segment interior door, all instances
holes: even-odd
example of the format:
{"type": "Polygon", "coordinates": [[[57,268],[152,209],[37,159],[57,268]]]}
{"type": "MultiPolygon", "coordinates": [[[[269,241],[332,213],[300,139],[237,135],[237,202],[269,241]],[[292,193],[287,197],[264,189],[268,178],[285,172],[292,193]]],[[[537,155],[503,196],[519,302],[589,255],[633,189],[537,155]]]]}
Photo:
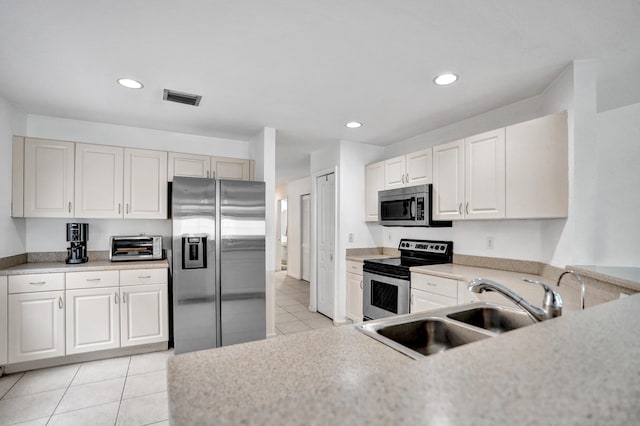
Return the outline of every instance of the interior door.
{"type": "Polygon", "coordinates": [[[334,256],[335,244],[335,174],[331,173],[317,178],[317,192],[318,196],[317,211],[318,224],[317,271],[317,311],[333,319],[335,310],[335,276],[334,272],[335,268],[334,256]]]}
{"type": "Polygon", "coordinates": [[[301,271],[302,279],[306,281],[310,281],[310,194],[306,194],[301,196],[301,226],[302,230],[301,235],[301,271]]]}

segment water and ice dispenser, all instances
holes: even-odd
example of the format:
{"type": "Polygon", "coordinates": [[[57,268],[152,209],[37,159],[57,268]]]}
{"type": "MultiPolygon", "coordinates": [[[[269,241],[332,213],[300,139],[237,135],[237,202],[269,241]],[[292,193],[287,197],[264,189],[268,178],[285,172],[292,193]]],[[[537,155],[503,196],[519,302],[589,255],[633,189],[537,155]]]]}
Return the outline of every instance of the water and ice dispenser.
{"type": "Polygon", "coordinates": [[[186,236],[182,238],[182,269],[198,269],[207,267],[207,237],[196,237],[186,236]]]}

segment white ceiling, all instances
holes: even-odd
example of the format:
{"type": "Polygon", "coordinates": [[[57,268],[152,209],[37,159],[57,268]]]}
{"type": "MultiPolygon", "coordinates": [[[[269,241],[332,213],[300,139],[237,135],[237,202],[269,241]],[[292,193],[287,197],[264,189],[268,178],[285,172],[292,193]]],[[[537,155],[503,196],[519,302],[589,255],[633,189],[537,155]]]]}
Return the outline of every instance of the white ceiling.
{"type": "Polygon", "coordinates": [[[605,108],[640,101],[640,84],[636,81],[640,67],[640,2],[636,0],[402,0],[215,0],[197,1],[156,0],[100,1],[70,0],[0,0],[0,95],[30,113],[246,140],[266,125],[278,129],[276,174],[279,182],[308,175],[308,153],[340,139],[385,145],[540,93],[573,59],[596,59],[601,62],[599,104],[605,108]],[[201,94],[204,98],[198,108],[161,101],[163,88],[201,94]],[[453,71],[462,77],[450,87],[436,87],[431,80],[441,71],[453,71]],[[144,82],[144,90],[128,90],[116,85],[116,79],[125,75],[144,82]],[[350,130],[343,126],[350,119],[364,122],[362,129],[350,130]],[[623,80],[620,73],[633,70],[637,73],[623,80]]]}

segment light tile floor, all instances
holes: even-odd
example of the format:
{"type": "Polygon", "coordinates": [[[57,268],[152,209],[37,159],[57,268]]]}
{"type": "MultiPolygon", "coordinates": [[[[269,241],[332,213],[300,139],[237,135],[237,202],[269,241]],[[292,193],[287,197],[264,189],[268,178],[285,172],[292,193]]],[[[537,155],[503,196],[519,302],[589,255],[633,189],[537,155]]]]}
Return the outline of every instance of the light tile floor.
{"type": "MultiPolygon", "coordinates": [[[[172,354],[172,350],[75,364],[6,375],[0,378],[0,425],[30,425],[34,426],[55,425],[90,425],[94,426],[109,425],[167,425],[168,413],[166,383],[166,360],[172,354]]],[[[309,283],[291,278],[284,271],[275,273],[276,334],[283,335],[333,326],[333,322],[321,314],[309,311],[309,283]]]]}
{"type": "Polygon", "coordinates": [[[0,379],[0,425],[111,425],[167,425],[168,413],[166,383],[166,361],[173,351],[157,352],[75,364],[6,375],[0,379]]]}
{"type": "Polygon", "coordinates": [[[279,335],[291,334],[316,329],[334,326],[332,320],[319,313],[309,311],[308,307],[309,303],[309,283],[301,280],[297,280],[286,275],[286,271],[283,271],[274,273],[275,297],[275,319],[276,333],[279,335]]]}

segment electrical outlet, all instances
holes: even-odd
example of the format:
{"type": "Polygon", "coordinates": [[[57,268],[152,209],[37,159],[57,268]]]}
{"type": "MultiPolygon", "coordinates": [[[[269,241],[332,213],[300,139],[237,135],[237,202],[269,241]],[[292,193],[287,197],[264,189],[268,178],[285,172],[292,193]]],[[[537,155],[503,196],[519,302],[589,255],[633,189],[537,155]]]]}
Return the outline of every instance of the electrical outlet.
{"type": "Polygon", "coordinates": [[[348,242],[353,243],[354,241],[354,235],[353,233],[349,233],[348,236],[348,242]]]}
{"type": "Polygon", "coordinates": [[[494,247],[494,237],[490,236],[486,238],[486,248],[489,249],[493,249],[494,247]]]}

